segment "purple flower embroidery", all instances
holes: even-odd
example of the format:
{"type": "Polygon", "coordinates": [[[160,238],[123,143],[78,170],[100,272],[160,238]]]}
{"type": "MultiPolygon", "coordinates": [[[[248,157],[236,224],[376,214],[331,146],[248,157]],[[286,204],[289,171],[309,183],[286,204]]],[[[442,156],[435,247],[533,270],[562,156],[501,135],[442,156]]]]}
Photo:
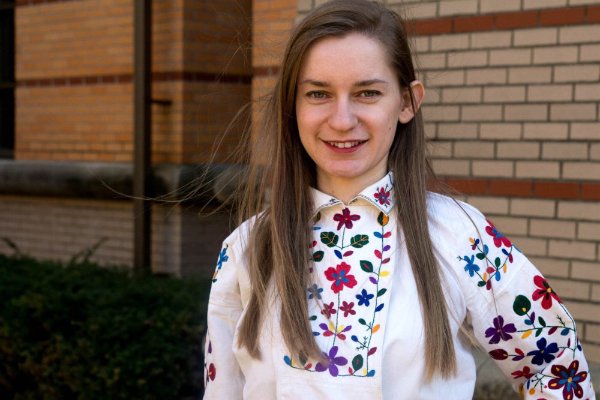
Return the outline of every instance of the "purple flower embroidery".
{"type": "Polygon", "coordinates": [[[494,326],[489,328],[485,331],[485,337],[491,337],[489,343],[492,344],[496,344],[500,342],[500,340],[507,341],[512,339],[512,335],[509,334],[517,331],[515,325],[511,323],[504,326],[504,321],[502,316],[497,316],[499,317],[494,318],[493,323],[494,326]]]}
{"type": "Polygon", "coordinates": [[[338,346],[334,346],[330,349],[329,354],[323,353],[328,360],[328,365],[324,365],[319,362],[315,365],[315,370],[321,372],[329,370],[330,376],[337,377],[339,373],[338,366],[343,366],[347,364],[348,360],[343,357],[336,357],[338,350],[338,346]]]}
{"type": "Polygon", "coordinates": [[[342,226],[344,226],[350,230],[353,226],[353,221],[356,221],[360,219],[360,215],[356,214],[357,215],[352,215],[351,216],[350,211],[347,207],[342,210],[342,214],[335,214],[333,218],[334,220],[338,222],[337,230],[340,230],[342,226]]]}

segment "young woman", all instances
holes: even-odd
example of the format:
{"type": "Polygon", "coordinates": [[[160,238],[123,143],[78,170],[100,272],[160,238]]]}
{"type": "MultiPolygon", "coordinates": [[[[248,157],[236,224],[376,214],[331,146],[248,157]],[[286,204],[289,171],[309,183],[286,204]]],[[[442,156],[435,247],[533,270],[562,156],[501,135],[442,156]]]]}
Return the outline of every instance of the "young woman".
{"type": "Polygon", "coordinates": [[[526,399],[566,399],[595,397],[573,320],[559,298],[539,272],[516,247],[474,208],[425,189],[432,177],[419,108],[425,92],[422,83],[417,80],[402,19],[379,3],[356,0],[339,0],[326,3],[307,16],[291,34],[276,85],[267,108],[265,126],[254,141],[247,189],[240,209],[248,219],[225,240],[215,273],[209,302],[206,365],[206,399],[471,399],[477,375],[467,336],[471,336],[486,350],[526,399]]]}

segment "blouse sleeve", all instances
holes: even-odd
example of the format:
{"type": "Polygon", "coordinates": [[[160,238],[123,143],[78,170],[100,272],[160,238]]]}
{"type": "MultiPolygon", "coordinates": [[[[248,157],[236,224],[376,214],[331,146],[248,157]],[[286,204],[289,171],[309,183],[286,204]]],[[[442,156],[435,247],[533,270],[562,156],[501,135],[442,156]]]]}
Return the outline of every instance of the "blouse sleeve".
{"type": "Polygon", "coordinates": [[[235,330],[242,312],[240,289],[237,276],[238,262],[233,246],[226,239],[221,250],[213,277],[207,316],[207,333],[205,345],[205,359],[204,376],[205,388],[204,399],[218,400],[223,399],[242,399],[244,380],[242,373],[234,354],[234,338],[235,330]]]}
{"type": "Polygon", "coordinates": [[[569,400],[576,398],[593,399],[595,396],[588,370],[588,366],[578,339],[576,324],[558,295],[538,270],[507,237],[498,231],[494,225],[475,210],[469,209],[470,229],[464,229],[471,234],[462,237],[461,253],[457,255],[456,259],[461,269],[463,283],[468,283],[466,299],[475,339],[492,358],[524,399],[569,400]]]}

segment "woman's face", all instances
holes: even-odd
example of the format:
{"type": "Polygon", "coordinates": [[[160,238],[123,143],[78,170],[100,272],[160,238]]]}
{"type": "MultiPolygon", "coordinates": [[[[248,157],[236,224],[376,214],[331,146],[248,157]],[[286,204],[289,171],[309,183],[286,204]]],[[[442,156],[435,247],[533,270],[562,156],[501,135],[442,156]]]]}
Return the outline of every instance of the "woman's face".
{"type": "Polygon", "coordinates": [[[361,34],[354,33],[341,37],[329,37],[316,42],[308,51],[302,64],[297,86],[296,105],[296,115],[300,138],[303,146],[316,165],[318,188],[330,192],[341,185],[363,188],[383,177],[387,171],[387,157],[395,135],[397,122],[406,123],[414,116],[408,92],[401,89],[395,73],[388,61],[385,49],[378,41],[361,34]]]}

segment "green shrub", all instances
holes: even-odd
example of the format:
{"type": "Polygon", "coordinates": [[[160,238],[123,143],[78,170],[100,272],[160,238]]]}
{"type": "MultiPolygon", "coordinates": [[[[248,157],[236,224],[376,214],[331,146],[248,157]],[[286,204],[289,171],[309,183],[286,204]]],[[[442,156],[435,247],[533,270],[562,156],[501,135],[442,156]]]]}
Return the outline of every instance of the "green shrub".
{"type": "Polygon", "coordinates": [[[41,262],[20,256],[8,257],[0,254],[0,399],[103,399],[178,399],[199,398],[202,388],[203,361],[201,351],[201,338],[205,330],[205,313],[209,282],[187,281],[166,277],[136,277],[125,271],[106,269],[88,263],[66,266],[53,262],[41,262]]]}

